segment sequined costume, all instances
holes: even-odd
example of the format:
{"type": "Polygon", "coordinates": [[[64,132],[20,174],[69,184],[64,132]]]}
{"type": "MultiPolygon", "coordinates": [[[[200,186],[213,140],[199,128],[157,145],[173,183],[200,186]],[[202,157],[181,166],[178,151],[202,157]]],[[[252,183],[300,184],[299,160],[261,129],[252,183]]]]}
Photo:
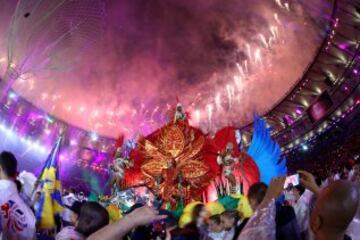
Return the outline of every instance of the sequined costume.
{"type": "Polygon", "coordinates": [[[228,179],[228,180],[232,186],[236,185],[236,180],[234,176],[233,172],[235,169],[235,164],[239,162],[239,158],[234,157],[233,154],[233,145],[232,143],[228,143],[224,152],[225,153],[219,153],[217,159],[217,163],[223,167],[223,176],[228,179]]]}
{"type": "Polygon", "coordinates": [[[225,127],[217,132],[214,137],[210,141],[210,145],[212,146],[216,161],[217,165],[222,168],[222,173],[220,173],[224,178],[228,180],[231,193],[246,193],[251,184],[258,182],[260,177],[257,167],[255,163],[247,153],[241,148],[242,144],[242,137],[241,133],[238,129],[231,127],[225,127]]]}
{"type": "Polygon", "coordinates": [[[124,145],[123,147],[124,138],[120,137],[117,141],[116,147],[116,151],[115,151],[113,163],[110,167],[112,176],[112,188],[113,194],[117,194],[115,193],[120,190],[119,187],[121,186],[121,182],[124,178],[125,173],[125,169],[130,169],[133,165],[133,163],[129,157],[125,154],[125,150],[126,146],[124,145]]]}
{"type": "Polygon", "coordinates": [[[140,152],[145,162],[141,166],[141,171],[145,177],[147,186],[153,189],[159,186],[159,195],[167,202],[173,204],[181,197],[188,195],[193,198],[200,194],[201,197],[201,192],[211,181],[214,177],[209,166],[205,163],[201,154],[205,143],[205,137],[199,129],[192,128],[186,121],[179,121],[175,123],[170,123],[147,137],[139,141],[138,151],[140,152]]]}
{"type": "Polygon", "coordinates": [[[186,115],[183,111],[182,105],[179,102],[176,107],[175,113],[174,116],[174,121],[173,123],[175,124],[180,121],[185,121],[186,119],[186,115]]]}

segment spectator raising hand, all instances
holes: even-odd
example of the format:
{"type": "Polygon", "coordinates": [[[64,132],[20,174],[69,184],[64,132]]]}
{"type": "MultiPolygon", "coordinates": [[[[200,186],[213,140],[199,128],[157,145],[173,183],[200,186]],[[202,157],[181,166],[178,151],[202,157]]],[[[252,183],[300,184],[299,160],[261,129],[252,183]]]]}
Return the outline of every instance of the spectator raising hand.
{"type": "Polygon", "coordinates": [[[87,240],[95,239],[100,239],[104,240],[109,239],[120,239],[133,229],[140,226],[146,225],[159,220],[165,219],[168,215],[159,215],[159,211],[149,207],[145,206],[136,209],[117,222],[107,226],[101,229],[90,236],[87,240]]]}
{"type": "Polygon", "coordinates": [[[281,177],[277,177],[273,178],[266,192],[263,202],[263,204],[267,204],[268,203],[273,199],[275,199],[279,197],[282,192],[283,191],[286,178],[286,176],[279,176],[281,177]]]}
{"type": "MultiPolygon", "coordinates": [[[[255,239],[260,240],[275,239],[277,230],[276,221],[276,212],[275,199],[278,198],[284,189],[284,186],[286,177],[284,176],[273,178],[269,186],[266,191],[265,195],[260,205],[256,209],[254,213],[246,225],[239,237],[238,240],[244,240],[255,239]]],[[[296,239],[295,237],[290,239],[296,239]]],[[[286,237],[282,239],[287,239],[286,237]]]]}
{"type": "Polygon", "coordinates": [[[320,191],[320,187],[317,184],[315,180],[315,177],[310,173],[306,171],[300,170],[298,172],[300,175],[300,181],[301,185],[312,192],[316,195],[319,195],[320,191]]]}
{"type": "Polygon", "coordinates": [[[145,206],[136,209],[127,215],[127,216],[132,222],[134,226],[141,226],[149,224],[155,221],[161,220],[167,217],[167,215],[159,215],[159,211],[156,210],[156,209],[145,206]]]}

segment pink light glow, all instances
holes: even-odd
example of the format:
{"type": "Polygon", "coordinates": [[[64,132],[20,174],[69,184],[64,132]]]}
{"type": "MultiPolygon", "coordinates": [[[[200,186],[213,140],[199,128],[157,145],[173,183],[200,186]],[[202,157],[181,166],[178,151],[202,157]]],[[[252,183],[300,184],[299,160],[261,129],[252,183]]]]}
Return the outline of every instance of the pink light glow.
{"type": "MultiPolygon", "coordinates": [[[[219,128],[231,122],[239,126],[247,124],[252,121],[253,111],[261,114],[267,111],[286,93],[302,74],[319,44],[318,39],[319,29],[308,17],[318,18],[317,13],[306,12],[308,7],[304,1],[289,4],[285,11],[272,1],[250,0],[224,0],[170,1],[138,1],[128,0],[124,1],[110,0],[107,7],[106,27],[100,45],[86,53],[79,65],[69,72],[56,72],[51,75],[40,75],[31,83],[14,84],[16,91],[37,106],[68,122],[103,135],[115,137],[121,132],[131,135],[157,128],[163,123],[167,105],[176,105],[176,96],[179,96],[186,111],[195,112],[193,121],[207,130],[210,120],[212,128],[219,128]],[[55,94],[62,97],[52,101],[42,100],[55,94]]],[[[14,5],[0,10],[0,16],[8,16],[8,23],[14,5]]],[[[0,44],[5,39],[6,25],[0,23],[0,44]]],[[[0,59],[7,51],[0,46],[0,59]]]]}
{"type": "Polygon", "coordinates": [[[302,113],[301,109],[297,109],[294,111],[298,114],[302,114],[302,113]]]}
{"type": "Polygon", "coordinates": [[[348,44],[344,43],[338,45],[340,49],[345,50],[348,46],[348,44]]]}

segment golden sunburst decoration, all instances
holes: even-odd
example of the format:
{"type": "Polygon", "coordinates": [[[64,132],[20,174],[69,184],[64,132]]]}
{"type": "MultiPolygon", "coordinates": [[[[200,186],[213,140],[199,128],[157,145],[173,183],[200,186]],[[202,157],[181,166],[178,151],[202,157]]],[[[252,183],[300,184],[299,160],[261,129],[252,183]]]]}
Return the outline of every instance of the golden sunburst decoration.
{"type": "Polygon", "coordinates": [[[143,143],[139,146],[145,160],[141,167],[141,171],[146,178],[151,179],[151,186],[157,186],[156,181],[161,178],[161,182],[158,182],[161,196],[166,200],[171,202],[176,194],[180,194],[179,185],[179,181],[183,185],[181,188],[191,191],[195,191],[207,185],[211,180],[208,175],[210,169],[203,161],[201,153],[205,143],[205,137],[201,134],[195,135],[194,130],[188,125],[179,123],[175,124],[169,124],[163,127],[154,135],[144,139],[143,143]],[[169,193],[169,189],[172,189],[173,193],[169,193]]]}

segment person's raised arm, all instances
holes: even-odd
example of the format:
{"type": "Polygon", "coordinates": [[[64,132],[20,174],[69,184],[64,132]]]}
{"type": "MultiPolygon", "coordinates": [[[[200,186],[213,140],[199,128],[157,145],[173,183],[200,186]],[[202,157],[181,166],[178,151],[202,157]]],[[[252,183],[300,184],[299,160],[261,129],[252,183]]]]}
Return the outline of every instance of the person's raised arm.
{"type": "Polygon", "coordinates": [[[263,206],[266,207],[271,201],[279,197],[283,191],[284,189],[284,185],[286,178],[286,176],[279,176],[281,177],[277,177],[273,178],[267,190],[264,198],[259,207],[260,209],[262,205],[263,206]]]}
{"type": "Polygon", "coordinates": [[[155,221],[163,219],[167,217],[166,215],[158,215],[158,211],[152,208],[146,206],[137,209],[127,215],[125,215],[122,219],[115,223],[108,225],[94,233],[87,238],[89,240],[96,240],[100,239],[105,240],[119,239],[123,237],[133,229],[137,227],[149,224],[155,221]]]}
{"type": "Polygon", "coordinates": [[[263,200],[249,220],[242,231],[237,240],[242,240],[253,239],[262,240],[275,239],[276,233],[276,225],[275,220],[276,214],[275,199],[279,197],[283,190],[286,177],[277,177],[273,178],[266,192],[265,196],[263,200]]]}
{"type": "Polygon", "coordinates": [[[301,185],[315,194],[315,196],[318,196],[321,190],[319,186],[317,184],[315,180],[315,177],[310,173],[306,171],[300,170],[298,172],[300,175],[300,181],[301,185]]]}

